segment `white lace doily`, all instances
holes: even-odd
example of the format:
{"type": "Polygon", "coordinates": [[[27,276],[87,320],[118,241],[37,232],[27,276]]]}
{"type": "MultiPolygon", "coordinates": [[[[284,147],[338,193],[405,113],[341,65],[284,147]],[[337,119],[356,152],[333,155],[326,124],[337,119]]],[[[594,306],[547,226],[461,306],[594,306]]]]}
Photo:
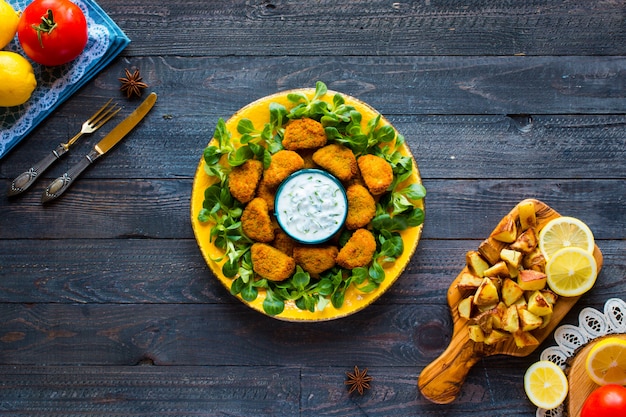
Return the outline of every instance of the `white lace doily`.
{"type": "MultiPolygon", "coordinates": [[[[554,331],[554,336],[557,346],[548,347],[542,353],[539,359],[552,361],[565,371],[568,359],[574,355],[577,350],[589,342],[599,337],[611,334],[626,333],[626,302],[618,298],[613,298],[606,301],[603,313],[589,307],[583,308],[579,315],[579,327],[566,324],[559,327],[554,331]]],[[[560,417],[564,415],[564,404],[557,408],[549,410],[539,408],[536,413],[536,417],[560,417]]]]}

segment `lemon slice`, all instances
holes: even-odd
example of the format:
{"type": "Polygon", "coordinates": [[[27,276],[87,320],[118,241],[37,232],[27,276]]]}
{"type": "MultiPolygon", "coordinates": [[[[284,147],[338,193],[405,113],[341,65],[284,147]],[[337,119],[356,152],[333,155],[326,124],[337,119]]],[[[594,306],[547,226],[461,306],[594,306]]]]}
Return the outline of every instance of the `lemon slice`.
{"type": "Polygon", "coordinates": [[[530,401],[536,406],[547,410],[556,408],[564,402],[568,392],[568,382],[563,370],[554,363],[547,360],[543,360],[535,363],[529,367],[524,376],[524,389],[530,401]]]}
{"type": "Polygon", "coordinates": [[[626,385],[626,340],[615,337],[609,337],[596,343],[589,352],[587,356],[585,365],[587,374],[596,384],[601,385],[613,384],[626,385]]]}
{"type": "Polygon", "coordinates": [[[559,250],[550,258],[546,265],[547,284],[555,293],[561,296],[568,297],[578,296],[588,291],[595,283],[597,276],[597,263],[594,257],[586,250],[576,247],[568,247],[559,250]]]}
{"type": "Polygon", "coordinates": [[[580,220],[572,217],[558,217],[548,222],[541,230],[539,234],[539,248],[547,261],[559,250],[568,247],[577,247],[585,250],[590,253],[593,253],[594,247],[594,238],[592,233],[588,226],[580,220]]]}

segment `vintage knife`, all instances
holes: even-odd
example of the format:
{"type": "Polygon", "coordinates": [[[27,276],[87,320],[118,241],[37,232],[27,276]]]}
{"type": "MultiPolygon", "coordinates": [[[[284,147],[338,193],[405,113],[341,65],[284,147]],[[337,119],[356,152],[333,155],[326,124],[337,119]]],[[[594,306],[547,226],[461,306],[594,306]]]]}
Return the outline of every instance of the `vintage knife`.
{"type": "Polygon", "coordinates": [[[151,109],[156,101],[157,95],[153,91],[144,101],[140,106],[121,122],[116,126],[99,142],[94,147],[87,155],[60,177],[54,180],[45,190],[42,196],[42,204],[58,198],[64,192],[65,192],[77,177],[81,173],[97,159],[111,149],[135,127],[151,109]]]}

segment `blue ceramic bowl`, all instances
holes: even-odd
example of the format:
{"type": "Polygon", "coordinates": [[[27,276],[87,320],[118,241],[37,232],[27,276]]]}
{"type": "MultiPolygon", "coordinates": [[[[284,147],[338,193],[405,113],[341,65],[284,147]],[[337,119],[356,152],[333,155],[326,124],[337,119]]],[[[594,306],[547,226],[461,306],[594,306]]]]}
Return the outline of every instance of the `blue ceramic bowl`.
{"type": "Polygon", "coordinates": [[[275,216],[281,229],[295,241],[305,244],[313,244],[322,243],[332,238],[344,225],[347,215],[348,206],[346,192],[340,181],[328,172],[318,169],[303,169],[292,174],[283,181],[278,188],[275,199],[275,216]]]}

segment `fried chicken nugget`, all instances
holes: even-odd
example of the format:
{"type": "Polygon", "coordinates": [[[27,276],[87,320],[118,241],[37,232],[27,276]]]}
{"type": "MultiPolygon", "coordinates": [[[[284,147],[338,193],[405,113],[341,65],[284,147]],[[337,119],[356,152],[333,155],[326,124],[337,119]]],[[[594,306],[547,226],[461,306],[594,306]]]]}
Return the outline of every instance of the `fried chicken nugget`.
{"type": "Polygon", "coordinates": [[[295,245],[295,241],[279,228],[275,229],[275,237],[272,243],[272,246],[278,249],[282,252],[288,255],[293,257],[293,252],[295,245]]]}
{"type": "Polygon", "coordinates": [[[273,212],[274,211],[275,197],[277,187],[270,187],[267,182],[264,176],[258,185],[257,190],[256,197],[259,197],[265,200],[268,206],[268,211],[273,212]]]}
{"type": "Polygon", "coordinates": [[[383,158],[369,153],[358,158],[357,162],[362,177],[367,187],[372,195],[376,196],[384,193],[392,182],[393,180],[393,173],[391,165],[383,158]]]}
{"type": "Polygon", "coordinates": [[[303,270],[309,272],[312,276],[316,277],[321,273],[333,267],[336,262],[335,260],[339,252],[337,247],[333,246],[295,246],[293,250],[293,256],[296,263],[301,266],[303,270]]]}
{"type": "Polygon", "coordinates": [[[301,150],[297,153],[303,158],[304,162],[304,169],[319,168],[319,166],[314,162],[312,157],[315,150],[301,150]]]}
{"type": "Polygon", "coordinates": [[[247,160],[241,165],[233,168],[228,177],[228,183],[229,189],[234,198],[235,198],[242,203],[247,203],[254,198],[257,186],[261,180],[263,169],[263,163],[258,160],[247,160]]]}
{"type": "Polygon", "coordinates": [[[295,272],[295,263],[294,259],[277,249],[265,243],[254,243],[251,247],[251,259],[254,272],[262,277],[272,281],[282,281],[290,277],[295,272]]]}
{"type": "Polygon", "coordinates": [[[331,144],[318,149],[313,155],[313,161],[321,167],[325,169],[341,181],[350,181],[358,172],[357,161],[352,151],[348,148],[342,145],[336,144],[331,144]]]}
{"type": "Polygon", "coordinates": [[[304,165],[304,161],[300,155],[294,151],[288,150],[280,150],[272,156],[270,165],[264,174],[264,180],[269,187],[276,187],[286,178],[295,171],[302,169],[304,165]]]}
{"type": "Polygon", "coordinates": [[[376,242],[372,233],[366,229],[357,229],[347,242],[341,249],[338,254],[336,259],[336,263],[344,268],[351,269],[368,265],[372,259],[376,249],[376,242]]]}
{"type": "Polygon", "coordinates": [[[349,230],[355,230],[366,226],[372,219],[375,215],[376,211],[376,203],[373,197],[370,193],[367,188],[360,184],[354,183],[347,187],[346,192],[348,203],[348,211],[345,223],[346,228],[349,230]]]}
{"type": "Polygon", "coordinates": [[[274,228],[269,213],[266,201],[262,198],[256,197],[249,202],[244,209],[241,218],[243,232],[251,239],[260,242],[271,242],[274,238],[274,228]]]}
{"type": "Polygon", "coordinates": [[[309,118],[293,119],[286,125],[282,143],[283,147],[288,150],[312,149],[319,148],[325,145],[327,141],[327,136],[324,128],[320,122],[309,118]]]}

